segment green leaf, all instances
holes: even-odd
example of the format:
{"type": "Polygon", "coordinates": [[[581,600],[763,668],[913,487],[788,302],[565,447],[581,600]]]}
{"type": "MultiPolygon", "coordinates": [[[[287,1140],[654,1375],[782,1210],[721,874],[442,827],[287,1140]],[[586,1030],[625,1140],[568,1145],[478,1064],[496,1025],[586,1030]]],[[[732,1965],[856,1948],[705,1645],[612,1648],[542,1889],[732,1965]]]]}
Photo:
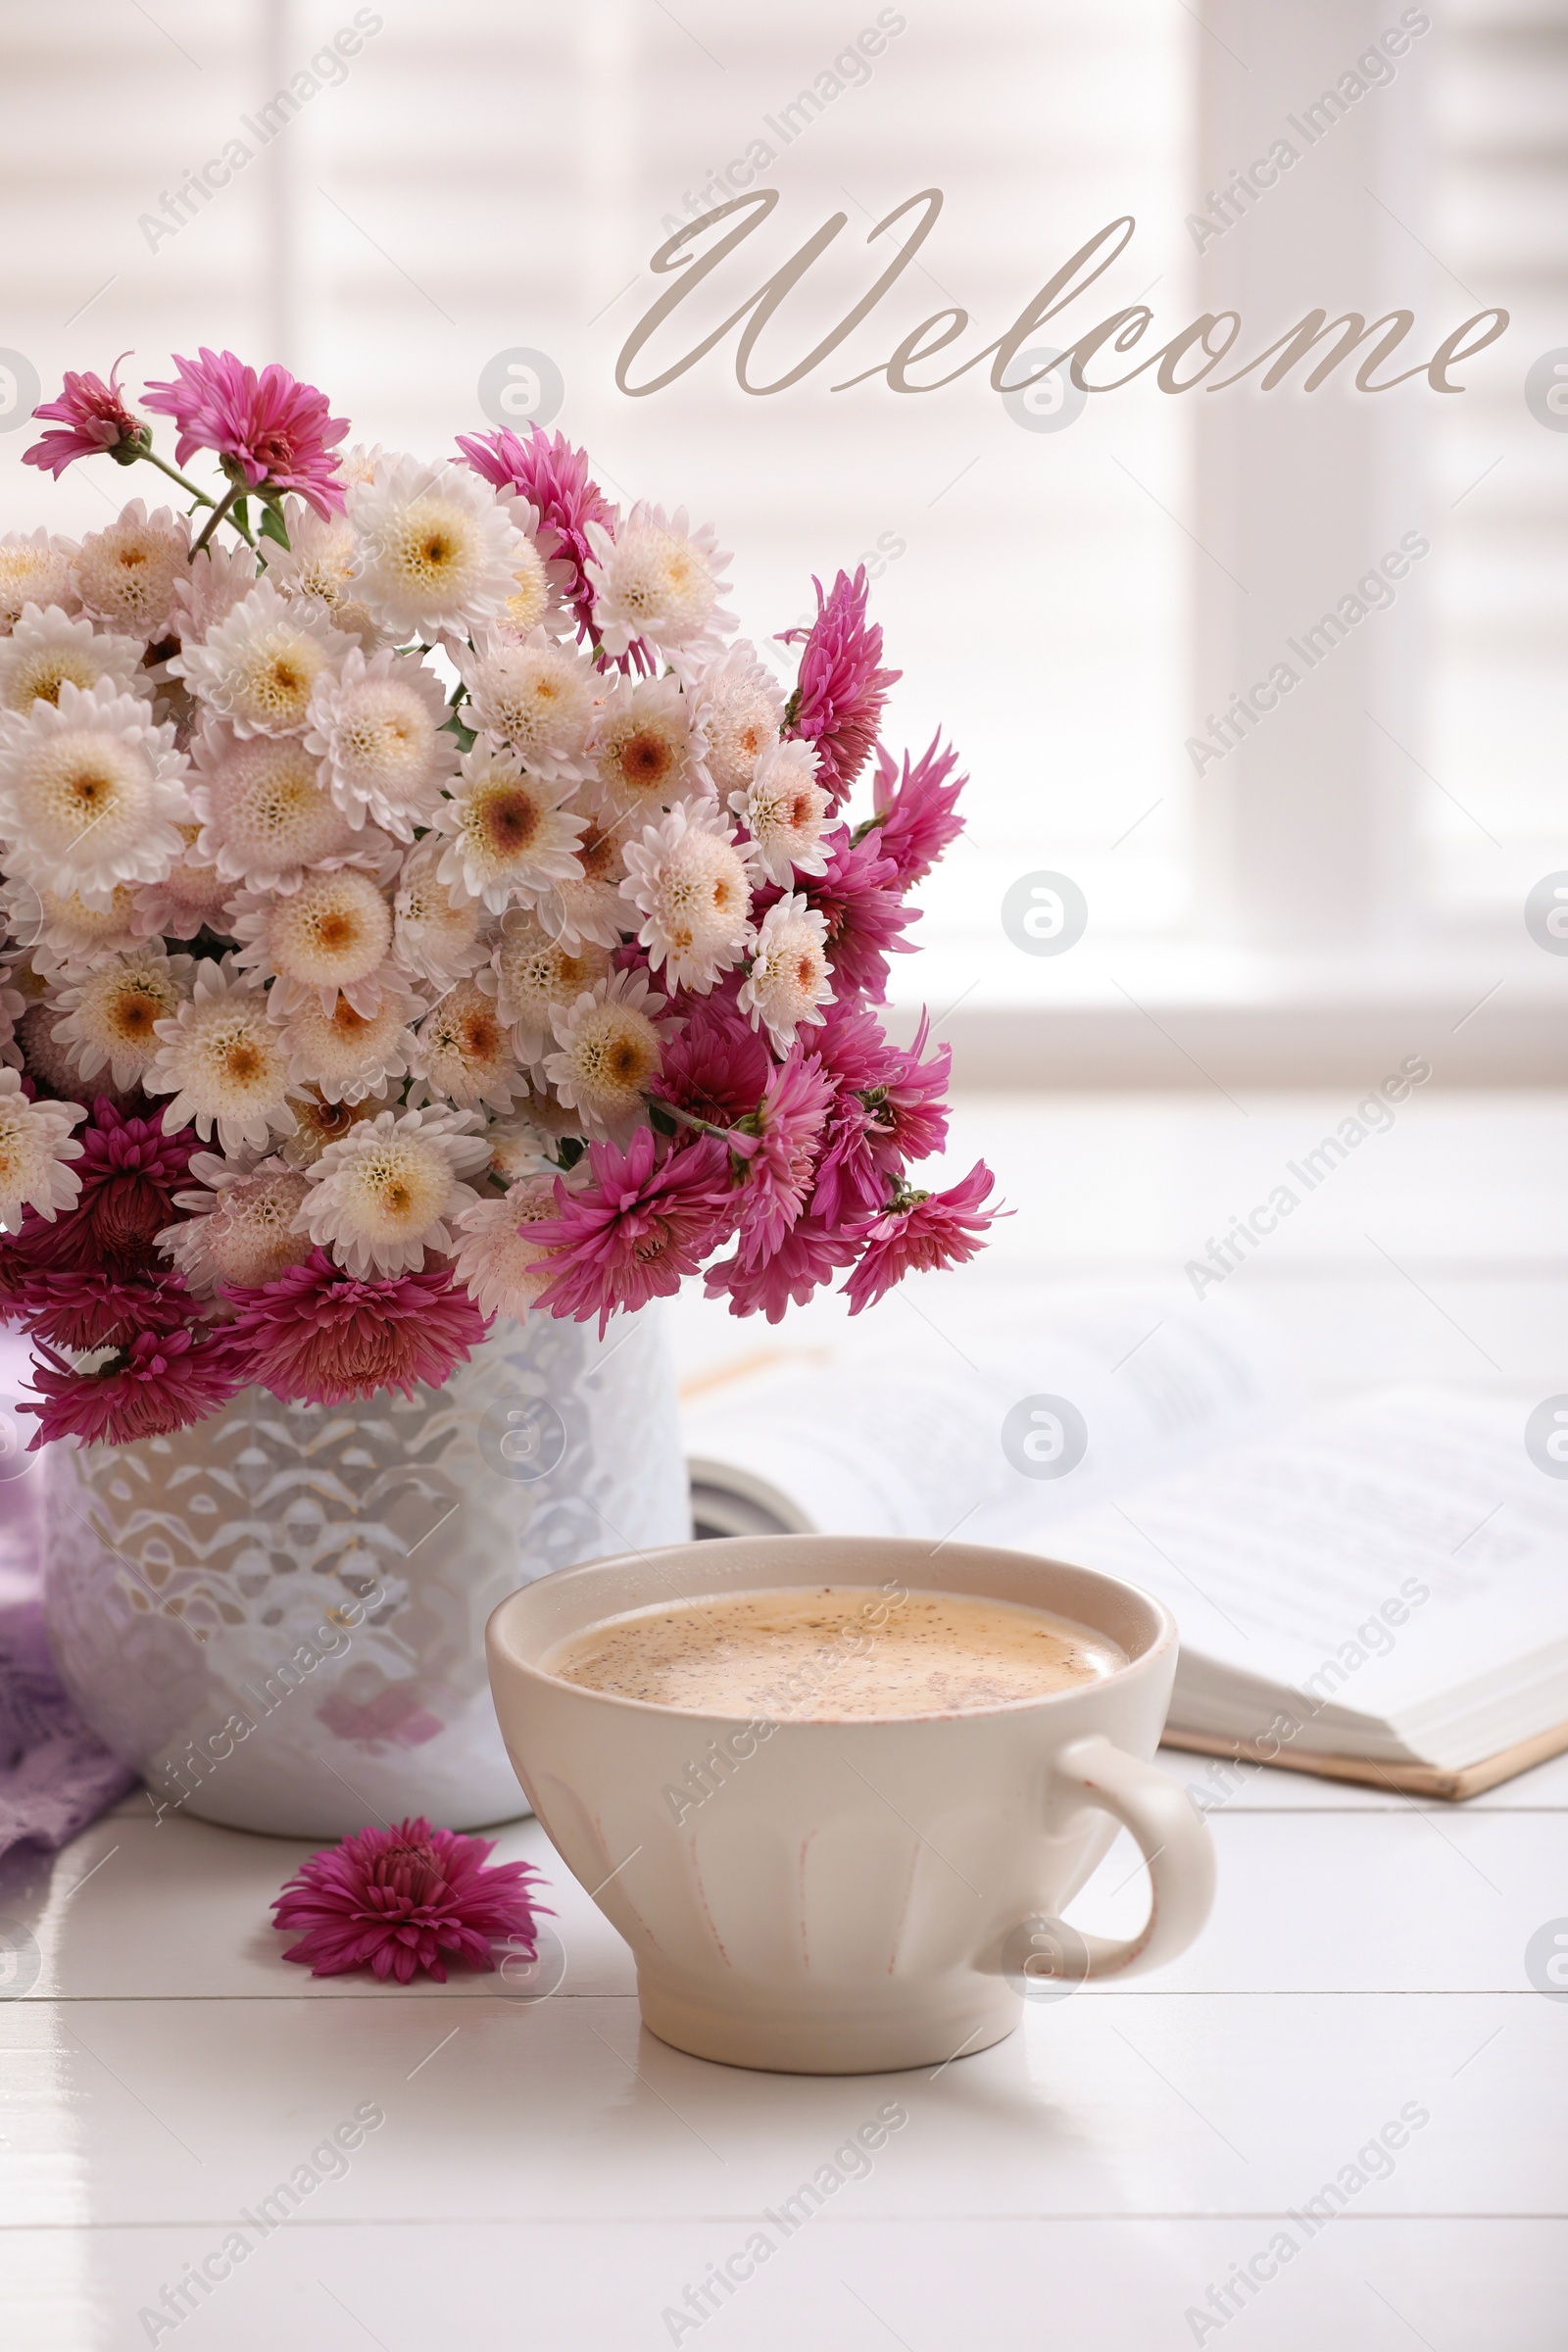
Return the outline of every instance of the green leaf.
{"type": "Polygon", "coordinates": [[[273,541],[286,551],[291,546],[280,512],[270,502],[265,502],[259,523],[259,535],[273,541]]]}
{"type": "Polygon", "coordinates": [[[557,1164],[564,1170],[570,1170],[582,1157],[587,1149],[586,1140],[573,1136],[560,1138],[556,1156],[557,1164]]]}
{"type": "Polygon", "coordinates": [[[466,753],[471,750],[475,740],[475,731],[466,726],[454,711],[443,723],[443,728],[454,735],[462,752],[466,753]]]}

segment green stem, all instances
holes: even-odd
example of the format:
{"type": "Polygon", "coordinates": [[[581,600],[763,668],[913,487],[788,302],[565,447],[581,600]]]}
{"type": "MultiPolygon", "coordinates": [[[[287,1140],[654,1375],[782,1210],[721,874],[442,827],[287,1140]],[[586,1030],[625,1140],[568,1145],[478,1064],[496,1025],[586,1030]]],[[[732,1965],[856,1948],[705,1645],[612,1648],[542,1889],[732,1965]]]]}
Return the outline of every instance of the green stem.
{"type": "Polygon", "coordinates": [[[211,497],[192,482],[179,470],[165,460],[150,448],[144,448],[137,453],[141,461],[151,464],[201,504],[212,508],[215,503],[211,497]]]}
{"type": "MultiPolygon", "coordinates": [[[[236,484],[230,486],[221,500],[216,506],[198,538],[190,550],[189,561],[194,562],[195,557],[209,544],[220,522],[229,516],[230,510],[241,493],[240,485],[236,484]]],[[[249,532],[244,533],[249,544],[249,532]]],[[[242,528],[237,521],[235,527],[242,528]]]]}
{"type": "Polygon", "coordinates": [[[728,1143],[733,1132],[730,1128],[710,1121],[672,1102],[656,1098],[660,1102],[660,1107],[676,1120],[694,1129],[716,1136],[728,1143]]]}

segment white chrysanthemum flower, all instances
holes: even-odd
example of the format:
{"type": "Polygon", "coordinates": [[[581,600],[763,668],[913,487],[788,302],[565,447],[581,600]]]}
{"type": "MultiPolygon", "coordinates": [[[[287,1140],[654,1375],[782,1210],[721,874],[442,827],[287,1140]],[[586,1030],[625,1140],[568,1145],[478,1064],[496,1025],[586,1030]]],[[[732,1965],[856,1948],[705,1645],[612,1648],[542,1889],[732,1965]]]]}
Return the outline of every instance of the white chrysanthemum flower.
{"type": "Polygon", "coordinates": [[[290,1102],[298,1120],[295,1132],[282,1143],[281,1155],[289,1167],[303,1170],[315,1164],[329,1144],[342,1140],[355,1125],[377,1115],[385,1100],[385,1090],[374,1090],[354,1100],[328,1101],[315,1083],[307,1083],[291,1091],[290,1102]]]}
{"type": "Polygon", "coordinates": [[[823,1006],[835,1001],[826,950],[827,918],[802,896],[792,895],[774,903],[756,931],[749,956],[747,976],[737,995],[737,1008],[748,1016],[754,1029],[765,1024],[777,1052],[787,1054],[801,1026],[823,1023],[823,1006]]]}
{"type": "Polygon", "coordinates": [[[172,1018],[189,993],[193,958],[182,954],[170,957],[160,938],[104,962],[59,996],[61,1018],[54,1026],[53,1043],[64,1048],[84,1085],[109,1066],[114,1086],[123,1092],[138,1084],[160,1049],[156,1023],[172,1018]]]}
{"type": "Polygon", "coordinates": [[[563,1105],[577,1112],[587,1132],[623,1143],[645,1114],[648,1089],[662,1068],[662,1042],[678,1024],[656,1019],[667,1001],[651,990],[646,971],[617,971],[567,1005],[552,1007],[552,1023],[560,1050],[544,1055],[544,1074],[563,1105]]]}
{"type": "Polygon", "coordinates": [[[24,1209],[29,1205],[52,1224],[59,1210],[74,1208],[80,1193],[79,1179],[67,1162],[81,1157],[83,1147],[69,1131],[87,1115],[85,1108],[77,1103],[27,1100],[15,1067],[0,1067],[0,1230],[15,1234],[22,1226],[24,1209]]]}
{"type": "Polygon", "coordinates": [[[627,911],[619,890],[626,873],[625,854],[628,819],[592,821],[576,846],[580,876],[556,886],[536,901],[536,911],[546,932],[572,952],[590,946],[612,948],[620,944],[627,924],[627,911]]]}
{"type": "Polygon", "coordinates": [[[412,1025],[424,1004],[391,970],[383,973],[380,1004],[374,1014],[360,1014],[345,995],[339,997],[330,1014],[323,1012],[319,999],[313,994],[298,1004],[281,1026],[290,1086],[296,1094],[316,1089],[323,1102],[352,1104],[384,1098],[390,1083],[409,1074],[416,1048],[412,1025]]]}
{"type": "Polygon", "coordinates": [[[611,819],[628,814],[638,824],[689,794],[694,782],[689,752],[689,716],[678,679],[669,677],[623,682],[614,689],[600,711],[590,750],[597,785],[597,805],[611,819]]]}
{"type": "Polygon", "coordinates": [[[74,542],[54,537],[41,527],[27,534],[13,531],[0,538],[0,634],[12,630],[29,602],[43,608],[55,605],[74,614],[81,606],[74,579],[74,563],[79,551],[74,542]]]}
{"type": "Polygon", "coordinates": [[[319,780],[318,761],[301,737],[239,736],[224,722],[209,719],[194,738],[190,803],[200,827],[195,854],[229,881],[256,889],[292,891],[312,868],[346,858],[364,845],[319,780]]]}
{"type": "Polygon", "coordinates": [[[728,590],[723,571],[731,557],[719,549],[711,526],[691,531],[684,508],[667,517],[662,508],[638,501],[613,536],[603,523],[589,521],[585,532],[594,553],[584,568],[595,593],[594,618],[607,653],[620,657],[638,638],[667,654],[696,655],[736,625],[733,615],[719,609],[719,597],[728,590]]]}
{"type": "Polygon", "coordinates": [[[228,546],[215,540],[186,564],[174,586],[173,628],[182,645],[199,643],[252,593],[258,583],[256,556],[244,543],[228,546]]]}
{"type": "Polygon", "coordinates": [[[345,486],[373,482],[377,466],[415,462],[402,452],[389,452],[380,444],[354,443],[340,457],[338,463],[338,477],[345,486]]]}
{"type": "Polygon", "coordinates": [[[462,1177],[483,1165],[488,1152],[482,1136],[471,1132],[480,1122],[472,1111],[428,1108],[377,1114],[326,1149],[309,1173],[311,1190],[299,1218],[315,1246],[330,1250],[336,1261],[357,1277],[390,1276],[422,1268],[427,1250],[447,1253],[454,1247],[449,1224],[478,1198],[462,1177]]]}
{"type": "Polygon", "coordinates": [[[564,601],[572,579],[572,564],[555,558],[551,552],[562,544],[556,531],[542,524],[538,511],[516,491],[505,489],[497,491],[498,502],[523,537],[513,565],[514,586],[492,625],[497,632],[515,639],[527,639],[540,626],[553,635],[564,636],[574,627],[574,616],[566,610],[564,601]]]}
{"type": "Polygon", "coordinates": [[[117,522],[84,538],[74,563],[74,582],[82,607],[96,618],[139,638],[144,643],[160,641],[172,624],[176,585],[188,572],[189,522],[163,507],[149,514],[143,501],[136,498],[123,509],[117,522]]]}
{"type": "Polygon", "coordinates": [[[151,697],[154,684],[142,666],[143,643],[127,636],[97,630],[88,616],[72,617],[58,605],[42,609],[28,604],[9,636],[0,638],[0,706],[22,714],[29,711],[34,699],[57,705],[62,682],[85,689],[105,679],[112,681],[117,694],[131,693],[151,697]]]}
{"type": "Polygon", "coordinates": [[[7,844],[5,867],[41,890],[79,895],[89,906],[106,907],[117,885],[159,880],[185,846],[176,826],[191,815],[184,782],[185,757],[172,749],[173,726],[154,724],[144,699],[117,693],[112,678],[84,690],[63,679],[57,705],[34,700],[25,717],[7,712],[0,721],[0,832],[7,844]]]}
{"type": "Polygon", "coordinates": [[[412,1066],[416,1081],[408,1098],[412,1103],[439,1098],[468,1109],[486,1105],[499,1112],[511,1112],[516,1093],[526,1090],[526,1077],[515,1059],[511,1030],[501,1015],[496,996],[468,978],[452,987],[419,1024],[412,1066]]]}
{"type": "Polygon", "coordinates": [[[514,1031],[519,1059],[530,1064],[538,1061],[552,1036],[551,1006],[572,1003],[610,975],[610,950],[592,942],[571,949],[546,929],[535,912],[516,908],[506,915],[490,960],[501,1016],[514,1031]]]}
{"type": "Polygon", "coordinates": [[[457,1220],[459,1242],[453,1271],[482,1312],[522,1320],[552,1276],[553,1268],[540,1262],[539,1246],[529,1238],[530,1228],[558,1214],[554,1175],[541,1173],[513,1184],[504,1199],[479,1200],[457,1220]]]}
{"type": "Polygon", "coordinates": [[[489,485],[466,467],[405,460],[380,462],[370,482],[349,487],[346,512],[359,543],[358,596],[379,624],[398,637],[467,636],[499,614],[514,587],[514,567],[521,536],[489,485]]]}
{"type": "Polygon", "coordinates": [[[138,925],[135,894],[125,885],[118,885],[104,907],[88,907],[75,893],[58,894],[46,887],[40,890],[17,876],[0,883],[0,904],[5,909],[10,938],[18,945],[31,950],[30,962],[39,982],[52,987],[63,977],[81,972],[103,956],[132,948],[147,934],[138,925]]]}
{"type": "Polygon", "coordinates": [[[394,904],[394,959],[415,977],[442,988],[471,973],[486,960],[489,951],[483,910],[477,901],[451,891],[436,875],[446,845],[439,835],[430,835],[419,841],[404,858],[394,904]]]}
{"type": "Polygon", "coordinates": [[[502,737],[535,772],[548,777],[580,775],[595,715],[598,678],[589,661],[552,641],[542,628],[520,641],[491,632],[481,637],[475,650],[457,654],[458,664],[468,694],[468,717],[475,729],[502,737]]]}
{"type": "Polygon", "coordinates": [[[162,880],[141,886],[134,895],[134,928],[138,939],[162,935],[178,939],[193,939],[205,926],[222,932],[225,906],[233,885],[216,866],[200,858],[194,850],[201,826],[191,821],[176,828],[185,846],[182,856],[175,858],[162,880]]]}
{"type": "Polygon", "coordinates": [[[251,1168],[248,1154],[236,1163],[200,1152],[192,1155],[190,1170],[202,1187],[174,1194],[174,1203],[188,1212],[186,1218],[163,1230],[157,1237],[159,1249],[170,1258],[193,1295],[210,1297],[220,1285],[255,1286],[270,1282],[311,1254],[311,1244],[295,1223],[309,1188],[305,1176],[274,1156],[251,1168]]]}
{"type": "Polygon", "coordinates": [[[645,917],[638,935],[655,971],[667,966],[668,983],[699,994],[708,994],[721,974],[737,962],[750,932],[752,858],[720,826],[703,817],[704,803],[680,803],[658,824],[645,827],[641,841],[628,843],[625,854],[627,871],[620,895],[645,917]]]}
{"type": "Polygon", "coordinates": [[[486,1173],[509,1188],[519,1180],[546,1172],[549,1140],[542,1128],[525,1116],[491,1123],[484,1132],[489,1152],[486,1173]]]}
{"type": "Polygon", "coordinates": [[[256,584],[200,645],[187,645],[168,663],[171,674],[186,679],[192,693],[210,709],[228,719],[240,735],[287,736],[304,730],[317,683],[350,652],[352,642],[335,630],[322,611],[305,602],[289,602],[266,578],[256,584]]]}
{"type": "Polygon", "coordinates": [[[446,727],[447,708],[440,681],[417,658],[384,649],[368,659],[357,646],[349,652],[338,674],[322,678],[311,705],[306,746],[321,760],[323,780],[349,823],[357,828],[368,818],[403,842],[412,841],[416,826],[428,825],[444,782],[458,766],[458,741],[446,727]]]}
{"type": "Polygon", "coordinates": [[[831,797],[815,780],[819,762],[815,749],[803,741],[772,742],[759,757],[749,785],[729,795],[728,806],[750,831],[761,865],[770,880],[787,886],[796,874],[820,874],[826,870],[827,855],[821,843],[831,797]]]}
{"type": "Polygon", "coordinates": [[[778,739],[785,704],[784,693],[749,641],[741,640],[695,680],[689,696],[692,765],[722,802],[749,784],[759,757],[778,739]]]}
{"type": "Polygon", "coordinates": [[[447,841],[437,879],[499,914],[512,903],[530,903],[555,886],[581,878],[582,869],[574,851],[588,820],[562,807],[575,787],[563,780],[549,781],[525,770],[514,754],[482,736],[461,761],[461,779],[435,811],[434,826],[447,841]]]}
{"type": "MultiPolygon", "coordinates": [[[[337,630],[358,640],[367,655],[381,648],[383,634],[359,597],[353,581],[359,556],[353,530],[344,515],[320,517],[303,499],[290,495],[283,500],[283,519],[290,546],[285,550],[271,539],[262,541],[261,552],[267,574],[285,595],[310,601],[322,610],[337,630]]],[[[342,479],[370,479],[368,473],[342,479]]]]}
{"type": "Polygon", "coordinates": [[[230,932],[244,944],[236,956],[238,967],[273,981],[274,1017],[281,1018],[314,995],[329,1018],[341,992],[360,1015],[369,1017],[379,1009],[382,990],[392,976],[387,965],[392,937],[391,907],[374,880],[361,869],[347,866],[306,874],[298,889],[285,896],[244,890],[231,901],[230,932]]]}
{"type": "Polygon", "coordinates": [[[246,1149],[267,1152],[273,1136],[290,1134],[296,1121],[286,1100],[287,1073],[276,1030],[269,1020],[266,992],[234,970],[231,954],[219,962],[209,958],[197,962],[192,995],[173,1017],[156,1024],[162,1047],[141,1081],[146,1094],[174,1096],[162,1116],[166,1134],[194,1121],[198,1136],[209,1142],[216,1131],[221,1151],[231,1156],[246,1149]]]}

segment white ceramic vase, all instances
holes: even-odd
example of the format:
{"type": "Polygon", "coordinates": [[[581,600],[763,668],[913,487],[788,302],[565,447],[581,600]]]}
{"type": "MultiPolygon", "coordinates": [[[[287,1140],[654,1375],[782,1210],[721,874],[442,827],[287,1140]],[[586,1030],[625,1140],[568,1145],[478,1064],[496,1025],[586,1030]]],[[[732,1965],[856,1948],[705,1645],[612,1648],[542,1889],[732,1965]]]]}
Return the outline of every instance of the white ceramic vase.
{"type": "Polygon", "coordinates": [[[482,1634],[491,1610],[515,1588],[564,1565],[686,1539],[691,1519],[671,1362],[656,1308],[612,1323],[603,1342],[592,1327],[539,1316],[500,1324],[443,1388],[336,1408],[283,1404],[254,1388],[194,1429],[119,1447],[55,1444],[45,1454],[45,1620],[61,1675],[84,1718],[114,1751],[144,1774],[154,1808],[270,1834],[322,1838],[420,1811],[446,1827],[476,1827],[525,1810],[493,1715],[482,1634]]]}

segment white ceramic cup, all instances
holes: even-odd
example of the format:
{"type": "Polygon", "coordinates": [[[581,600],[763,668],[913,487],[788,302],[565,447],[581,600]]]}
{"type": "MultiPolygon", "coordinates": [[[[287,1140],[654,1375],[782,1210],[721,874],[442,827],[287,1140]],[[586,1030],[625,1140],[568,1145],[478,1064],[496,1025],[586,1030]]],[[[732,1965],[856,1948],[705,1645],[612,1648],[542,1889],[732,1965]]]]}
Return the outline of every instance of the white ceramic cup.
{"type": "Polygon", "coordinates": [[[1153,1597],[1105,1575],[1001,1548],[891,1539],[773,1536],[688,1544],[566,1568],[515,1592],[493,1612],[486,1635],[492,1690],[505,1741],[526,1795],[564,1861],[634,1951],[643,2022],[665,2042],[704,2058],[779,2072],[858,2073],[939,2063],[989,2046],[1013,2030],[1028,1990],[1058,1994],[1080,1981],[1151,1969],[1176,1957],[1196,1938],[1211,1903],[1215,1866],[1207,1828],[1183,1789],[1150,1762],[1163,1727],[1178,1656],[1175,1621],[1153,1597]],[[1023,1702],[955,1714],[851,1721],[752,1721],[625,1699],[553,1678],[539,1664],[559,1642],[610,1616],[666,1601],[817,1584],[972,1593],[1045,1608],[1116,1642],[1128,1662],[1104,1678],[1023,1702]],[[1149,1868],[1152,1902],[1144,1929],[1126,1941],[1076,1934],[1057,1919],[1106,1851],[1121,1825],[1138,1840],[1149,1868]]]}

